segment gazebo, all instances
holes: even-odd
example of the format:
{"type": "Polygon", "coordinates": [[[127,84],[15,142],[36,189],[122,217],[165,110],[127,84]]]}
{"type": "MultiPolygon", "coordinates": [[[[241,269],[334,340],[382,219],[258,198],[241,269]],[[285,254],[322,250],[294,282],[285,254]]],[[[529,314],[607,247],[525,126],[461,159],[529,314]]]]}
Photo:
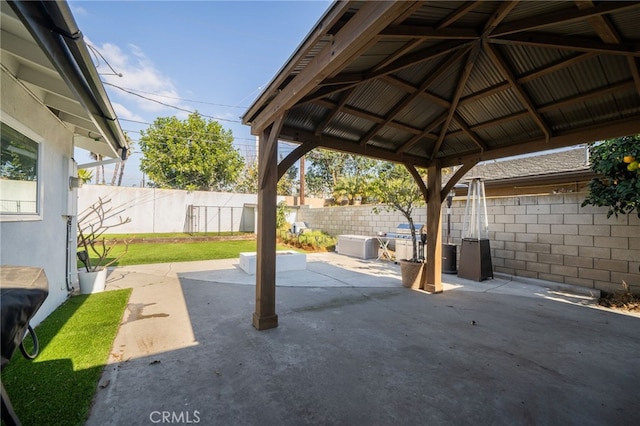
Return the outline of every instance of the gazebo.
{"type": "Polygon", "coordinates": [[[441,292],[441,204],[452,187],[478,162],[638,133],[640,125],[640,2],[547,1],[396,1],[337,1],[332,4],[301,44],[243,116],[243,123],[251,126],[252,134],[259,136],[258,247],[254,327],[260,330],[278,326],[275,308],[276,183],[289,167],[307,152],[322,147],[404,164],[420,187],[427,203],[426,291],[441,292]],[[279,140],[299,144],[295,150],[278,163],[277,145],[279,140]],[[453,177],[442,186],[441,169],[459,165],[453,177]],[[427,183],[421,179],[415,167],[428,169],[427,183]]]}

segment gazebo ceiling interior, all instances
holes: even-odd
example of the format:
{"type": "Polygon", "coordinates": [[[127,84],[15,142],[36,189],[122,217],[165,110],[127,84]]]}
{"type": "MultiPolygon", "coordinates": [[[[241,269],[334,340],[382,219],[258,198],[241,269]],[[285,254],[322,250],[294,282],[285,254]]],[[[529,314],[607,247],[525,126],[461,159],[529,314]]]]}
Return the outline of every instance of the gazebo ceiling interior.
{"type": "Polygon", "coordinates": [[[543,1],[499,2],[470,1],[384,2],[350,1],[333,3],[299,47],[243,117],[245,124],[252,124],[252,132],[257,135],[285,112],[279,139],[315,147],[324,147],[427,168],[436,160],[444,167],[464,163],[466,159],[483,160],[543,150],[640,132],[640,2],[543,1]]]}

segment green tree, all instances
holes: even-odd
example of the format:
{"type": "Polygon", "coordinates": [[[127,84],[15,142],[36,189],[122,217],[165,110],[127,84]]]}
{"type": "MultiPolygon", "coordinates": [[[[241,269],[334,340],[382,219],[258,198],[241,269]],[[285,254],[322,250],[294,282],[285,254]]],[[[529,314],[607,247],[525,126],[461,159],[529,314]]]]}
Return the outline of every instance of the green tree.
{"type": "MultiPolygon", "coordinates": [[[[250,164],[247,164],[240,174],[239,178],[233,188],[233,190],[239,193],[255,194],[258,190],[258,162],[254,162],[250,164]]],[[[297,167],[292,166],[278,182],[277,185],[277,195],[293,195],[293,188],[297,183],[296,177],[298,171],[297,167]]]]}
{"type": "Polygon", "coordinates": [[[591,169],[599,175],[590,181],[589,194],[582,204],[583,207],[587,205],[604,206],[610,207],[607,216],[636,212],[640,218],[640,169],[637,164],[640,159],[640,134],[613,139],[591,144],[589,148],[591,164],[591,169]]]}
{"type": "Polygon", "coordinates": [[[315,149],[306,155],[309,165],[306,174],[306,187],[311,194],[320,195],[332,194],[335,186],[338,180],[343,174],[344,165],[348,154],[341,153],[324,149],[315,149]]]}
{"type": "Polygon", "coordinates": [[[403,165],[387,163],[380,167],[380,172],[372,187],[373,191],[379,202],[385,205],[385,207],[374,207],[374,212],[378,214],[381,210],[392,211],[399,211],[408,221],[410,228],[413,246],[413,261],[418,260],[416,230],[413,218],[413,213],[416,208],[424,205],[424,200],[423,195],[418,185],[409,172],[403,165]]]}
{"type": "Polygon", "coordinates": [[[226,130],[216,121],[204,119],[199,113],[194,112],[184,122],[175,117],[157,118],[146,131],[142,131],[139,143],[143,156],[140,167],[158,187],[191,190],[225,191],[232,188],[243,166],[243,159],[233,145],[233,137],[230,130],[226,130]]]}
{"type": "Polygon", "coordinates": [[[246,165],[240,174],[235,186],[234,191],[239,193],[250,194],[256,194],[258,190],[258,162],[253,162],[246,165]]]}
{"type": "Polygon", "coordinates": [[[364,204],[370,193],[368,188],[373,180],[380,162],[366,157],[321,149],[317,149],[307,154],[309,165],[306,175],[306,186],[310,194],[319,195],[332,194],[337,201],[342,198],[346,198],[351,205],[355,199],[360,198],[364,204]]]}

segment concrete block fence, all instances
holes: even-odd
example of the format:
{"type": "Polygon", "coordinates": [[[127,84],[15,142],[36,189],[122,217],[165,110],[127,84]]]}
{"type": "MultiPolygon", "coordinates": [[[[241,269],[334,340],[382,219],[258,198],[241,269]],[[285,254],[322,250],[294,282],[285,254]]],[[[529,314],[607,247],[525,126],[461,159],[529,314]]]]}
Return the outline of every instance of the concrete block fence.
{"type": "MultiPolygon", "coordinates": [[[[487,198],[487,209],[492,259],[495,272],[592,288],[610,292],[620,290],[624,280],[634,292],[640,292],[640,220],[636,214],[606,218],[607,209],[592,206],[580,207],[587,193],[570,193],[566,194],[516,196],[493,198],[487,198]]],[[[334,236],[342,234],[374,235],[378,232],[392,232],[398,224],[407,221],[397,212],[373,213],[371,205],[318,208],[299,208],[297,220],[306,222],[311,228],[320,229],[334,236]]],[[[466,197],[454,198],[451,217],[451,242],[460,246],[466,197]]],[[[422,207],[413,215],[417,227],[426,221],[426,207],[422,207]]],[[[446,241],[447,216],[445,207],[443,211],[443,242],[446,241]]]]}

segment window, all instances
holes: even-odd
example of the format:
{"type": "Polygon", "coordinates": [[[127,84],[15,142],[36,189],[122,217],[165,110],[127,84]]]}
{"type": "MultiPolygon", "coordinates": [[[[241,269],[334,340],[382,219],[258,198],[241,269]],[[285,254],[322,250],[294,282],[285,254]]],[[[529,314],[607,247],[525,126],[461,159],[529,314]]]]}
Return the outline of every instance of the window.
{"type": "Polygon", "coordinates": [[[8,125],[0,122],[1,136],[0,179],[0,213],[17,215],[30,214],[37,214],[39,210],[38,199],[38,174],[39,144],[8,125]]]}

